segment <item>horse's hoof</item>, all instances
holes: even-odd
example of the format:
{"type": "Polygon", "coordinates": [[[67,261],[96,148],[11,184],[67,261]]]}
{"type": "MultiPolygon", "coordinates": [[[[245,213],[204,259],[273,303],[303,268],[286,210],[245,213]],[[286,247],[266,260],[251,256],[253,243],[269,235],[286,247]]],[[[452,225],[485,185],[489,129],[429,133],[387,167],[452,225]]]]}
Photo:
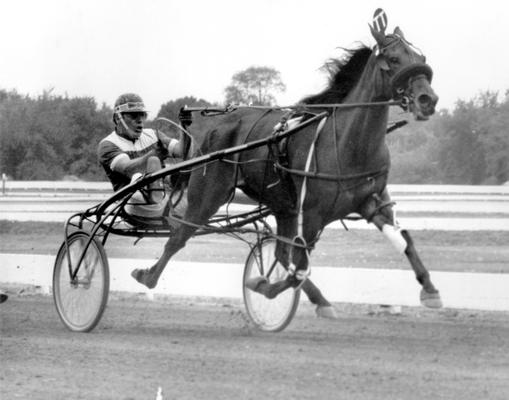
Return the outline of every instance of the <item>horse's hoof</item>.
{"type": "Polygon", "coordinates": [[[0,303],[1,303],[5,302],[8,298],[8,295],[0,291],[0,303]]]}
{"type": "Polygon", "coordinates": [[[262,283],[267,283],[268,281],[265,277],[261,276],[257,277],[251,278],[245,281],[245,287],[246,287],[251,290],[257,292],[259,288],[262,283]]]}
{"type": "Polygon", "coordinates": [[[155,283],[150,281],[148,276],[148,271],[145,269],[136,269],[131,272],[131,276],[138,282],[141,284],[145,285],[147,288],[151,289],[155,288],[155,287],[157,283],[156,281],[155,283]]]}
{"type": "Polygon", "coordinates": [[[315,311],[317,316],[317,317],[322,318],[333,319],[337,319],[337,315],[335,309],[331,306],[317,306],[315,311]]]}
{"type": "Polygon", "coordinates": [[[420,294],[420,300],[422,305],[429,308],[435,308],[433,309],[441,308],[444,306],[443,305],[440,295],[438,291],[433,293],[426,292],[423,288],[420,294]]]}

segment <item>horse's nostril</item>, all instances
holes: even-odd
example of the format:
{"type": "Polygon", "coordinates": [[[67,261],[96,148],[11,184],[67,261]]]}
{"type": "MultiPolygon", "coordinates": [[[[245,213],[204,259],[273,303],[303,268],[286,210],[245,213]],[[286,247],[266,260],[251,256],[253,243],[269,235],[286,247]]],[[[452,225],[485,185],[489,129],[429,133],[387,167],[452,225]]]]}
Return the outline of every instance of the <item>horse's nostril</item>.
{"type": "Polygon", "coordinates": [[[432,106],[432,97],[426,94],[422,94],[418,96],[418,101],[420,105],[420,106],[426,108],[432,106]]]}

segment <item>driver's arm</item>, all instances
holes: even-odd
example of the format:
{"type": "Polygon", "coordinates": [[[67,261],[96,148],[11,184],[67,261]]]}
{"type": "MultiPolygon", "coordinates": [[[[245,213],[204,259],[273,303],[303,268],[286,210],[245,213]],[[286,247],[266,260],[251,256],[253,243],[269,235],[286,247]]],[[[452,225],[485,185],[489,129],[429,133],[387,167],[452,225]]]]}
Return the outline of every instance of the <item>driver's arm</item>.
{"type": "Polygon", "coordinates": [[[136,173],[141,173],[143,174],[147,172],[147,160],[151,157],[156,157],[155,151],[151,151],[146,154],[142,156],[132,159],[125,153],[121,154],[114,159],[111,164],[111,169],[116,172],[120,173],[130,178],[136,173]]]}
{"type": "Polygon", "coordinates": [[[155,130],[158,139],[162,144],[168,151],[169,155],[173,157],[183,157],[183,141],[168,137],[163,133],[157,130],[155,130]]]}

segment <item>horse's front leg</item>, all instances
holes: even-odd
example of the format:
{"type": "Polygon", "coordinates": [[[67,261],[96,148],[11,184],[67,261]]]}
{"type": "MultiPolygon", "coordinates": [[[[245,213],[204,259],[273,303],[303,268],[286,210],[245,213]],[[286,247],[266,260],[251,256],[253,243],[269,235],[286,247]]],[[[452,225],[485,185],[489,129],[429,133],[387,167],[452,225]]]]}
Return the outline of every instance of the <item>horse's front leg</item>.
{"type": "Polygon", "coordinates": [[[390,199],[386,189],[381,197],[375,196],[368,201],[363,208],[362,215],[371,222],[384,234],[399,253],[406,255],[415,273],[417,281],[421,284],[422,288],[420,295],[421,304],[430,308],[442,308],[442,303],[439,292],[435,287],[431,281],[430,274],[422,262],[418,254],[413,241],[408,231],[401,229],[395,224],[392,206],[389,202],[390,199]]]}

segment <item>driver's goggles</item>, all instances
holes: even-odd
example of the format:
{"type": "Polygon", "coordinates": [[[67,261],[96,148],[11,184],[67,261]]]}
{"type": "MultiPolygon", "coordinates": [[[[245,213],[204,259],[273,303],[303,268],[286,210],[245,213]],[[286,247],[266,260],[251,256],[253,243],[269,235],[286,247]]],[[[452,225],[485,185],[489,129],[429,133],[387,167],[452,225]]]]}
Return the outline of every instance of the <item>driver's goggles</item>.
{"type": "Polygon", "coordinates": [[[145,120],[147,119],[147,113],[145,112],[126,112],[121,114],[123,117],[127,117],[132,120],[136,120],[140,119],[145,120]]]}

